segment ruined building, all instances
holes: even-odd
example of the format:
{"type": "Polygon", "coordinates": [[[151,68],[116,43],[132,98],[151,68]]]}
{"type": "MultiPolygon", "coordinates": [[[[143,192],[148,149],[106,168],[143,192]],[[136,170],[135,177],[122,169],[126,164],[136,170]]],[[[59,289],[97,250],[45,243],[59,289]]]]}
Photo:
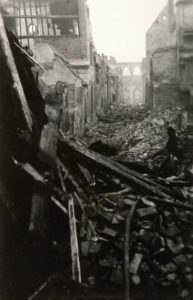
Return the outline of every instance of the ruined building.
{"type": "Polygon", "coordinates": [[[163,9],[147,33],[146,38],[146,44],[147,58],[143,61],[144,71],[143,76],[146,83],[145,91],[146,95],[146,103],[148,107],[155,109],[162,109],[174,106],[184,106],[190,113],[193,102],[193,19],[193,0],[181,0],[177,1],[169,0],[167,4],[163,9]]]}
{"type": "Polygon", "coordinates": [[[61,94],[63,110],[61,121],[61,128],[65,131],[70,131],[74,134],[81,136],[84,132],[85,124],[96,122],[97,118],[96,106],[99,108],[99,114],[103,114],[107,103],[106,99],[113,98],[115,93],[111,85],[117,86],[117,82],[114,82],[114,77],[110,73],[105,65],[105,72],[102,80],[106,82],[106,92],[102,83],[97,82],[98,70],[97,56],[92,36],[92,30],[89,15],[89,11],[85,0],[28,0],[24,1],[18,0],[14,0],[5,7],[3,15],[7,28],[18,36],[21,44],[26,50],[29,48],[33,51],[33,56],[42,68],[34,67],[34,72],[38,78],[39,87],[44,99],[48,98],[54,91],[61,94]],[[62,82],[62,87],[59,92],[56,87],[58,82],[62,82]],[[96,104],[101,101],[100,105],[96,104]]]}
{"type": "Polygon", "coordinates": [[[121,91],[122,98],[121,102],[126,105],[140,105],[144,103],[143,87],[142,64],[139,62],[119,62],[115,67],[115,68],[120,79],[121,91]]]}

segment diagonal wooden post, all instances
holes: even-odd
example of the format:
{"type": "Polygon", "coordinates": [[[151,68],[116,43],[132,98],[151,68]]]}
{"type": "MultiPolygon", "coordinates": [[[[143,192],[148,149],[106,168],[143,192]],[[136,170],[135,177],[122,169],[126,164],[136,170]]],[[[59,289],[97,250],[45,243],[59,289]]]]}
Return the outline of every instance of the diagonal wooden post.
{"type": "Polygon", "coordinates": [[[19,102],[21,106],[21,108],[27,127],[31,132],[33,123],[32,119],[32,115],[28,105],[26,99],[22,85],[20,79],[16,66],[13,55],[7,35],[5,28],[3,19],[1,13],[0,14],[0,47],[3,53],[8,68],[13,82],[13,86],[16,92],[17,97],[19,102]]]}
{"type": "Polygon", "coordinates": [[[78,282],[81,283],[81,271],[80,267],[79,250],[77,234],[76,223],[74,205],[74,200],[72,196],[72,194],[69,198],[68,208],[69,214],[70,235],[71,241],[71,247],[72,265],[72,276],[73,280],[78,282]]]}

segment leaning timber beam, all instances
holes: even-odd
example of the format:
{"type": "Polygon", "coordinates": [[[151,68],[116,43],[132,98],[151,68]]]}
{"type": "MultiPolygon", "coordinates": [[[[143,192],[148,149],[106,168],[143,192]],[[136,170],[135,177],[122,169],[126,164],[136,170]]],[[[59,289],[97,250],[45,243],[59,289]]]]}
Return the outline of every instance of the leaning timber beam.
{"type": "Polygon", "coordinates": [[[152,180],[146,178],[139,173],[135,171],[133,171],[126,167],[114,161],[83,146],[79,143],[72,141],[67,140],[61,130],[60,130],[63,140],[64,146],[69,153],[73,153],[76,157],[78,159],[82,161],[86,161],[91,164],[93,164],[104,169],[108,169],[109,171],[120,179],[128,181],[136,186],[140,187],[149,192],[155,194],[164,198],[168,197],[168,195],[172,195],[172,192],[168,189],[156,183],[152,180]]]}
{"type": "Polygon", "coordinates": [[[32,131],[32,126],[33,124],[32,119],[32,115],[28,105],[20,79],[16,66],[9,42],[4,24],[4,22],[1,13],[0,14],[0,47],[3,53],[4,57],[6,61],[6,64],[10,73],[12,82],[13,82],[13,87],[16,92],[17,97],[21,107],[22,112],[24,116],[24,119],[27,126],[28,130],[32,131]]]}

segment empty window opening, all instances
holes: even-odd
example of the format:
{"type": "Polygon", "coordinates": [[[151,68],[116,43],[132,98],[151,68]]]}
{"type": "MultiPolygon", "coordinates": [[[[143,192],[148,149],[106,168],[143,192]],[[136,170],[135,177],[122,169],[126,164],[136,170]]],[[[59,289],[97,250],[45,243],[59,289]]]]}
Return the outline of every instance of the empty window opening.
{"type": "Polygon", "coordinates": [[[9,24],[9,28],[16,33],[23,45],[27,41],[29,46],[29,40],[34,38],[49,37],[68,35],[79,36],[79,23],[78,8],[78,4],[77,0],[57,0],[53,1],[47,0],[11,0],[10,3],[10,8],[3,12],[3,16],[6,24],[9,24]]]}
{"type": "Polygon", "coordinates": [[[139,67],[137,67],[139,66],[135,67],[134,72],[133,71],[134,76],[141,76],[141,71],[139,67]]]}
{"type": "Polygon", "coordinates": [[[129,67],[126,67],[123,71],[123,76],[131,76],[131,69],[130,71],[129,67]]]}

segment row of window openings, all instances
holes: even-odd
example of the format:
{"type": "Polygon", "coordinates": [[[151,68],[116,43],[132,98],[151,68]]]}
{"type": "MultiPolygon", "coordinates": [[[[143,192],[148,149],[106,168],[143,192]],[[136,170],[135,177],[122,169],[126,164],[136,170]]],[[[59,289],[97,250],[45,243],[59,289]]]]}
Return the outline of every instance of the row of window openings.
{"type": "Polygon", "coordinates": [[[131,75],[137,76],[141,76],[142,75],[141,72],[140,68],[138,67],[135,68],[132,74],[131,70],[127,67],[126,67],[123,72],[123,76],[133,76],[131,75]]]}
{"type": "Polygon", "coordinates": [[[79,23],[77,19],[69,19],[61,18],[53,19],[55,18],[50,19],[46,19],[38,18],[31,19],[21,18],[22,19],[17,19],[16,32],[19,37],[26,36],[49,36],[49,35],[53,36],[57,35],[58,36],[68,34],[70,34],[78,37],[79,35],[79,23]]]}
{"type": "Polygon", "coordinates": [[[20,37],[28,35],[32,36],[56,35],[58,36],[66,34],[71,34],[79,37],[79,27],[78,16],[76,19],[72,18],[65,18],[63,13],[64,13],[62,9],[59,11],[57,6],[46,2],[39,3],[36,1],[31,1],[25,3],[19,2],[14,3],[11,9],[8,10],[8,14],[2,14],[6,20],[6,22],[10,24],[15,30],[18,36],[20,37]],[[58,14],[55,16],[56,12],[58,14]]]}

